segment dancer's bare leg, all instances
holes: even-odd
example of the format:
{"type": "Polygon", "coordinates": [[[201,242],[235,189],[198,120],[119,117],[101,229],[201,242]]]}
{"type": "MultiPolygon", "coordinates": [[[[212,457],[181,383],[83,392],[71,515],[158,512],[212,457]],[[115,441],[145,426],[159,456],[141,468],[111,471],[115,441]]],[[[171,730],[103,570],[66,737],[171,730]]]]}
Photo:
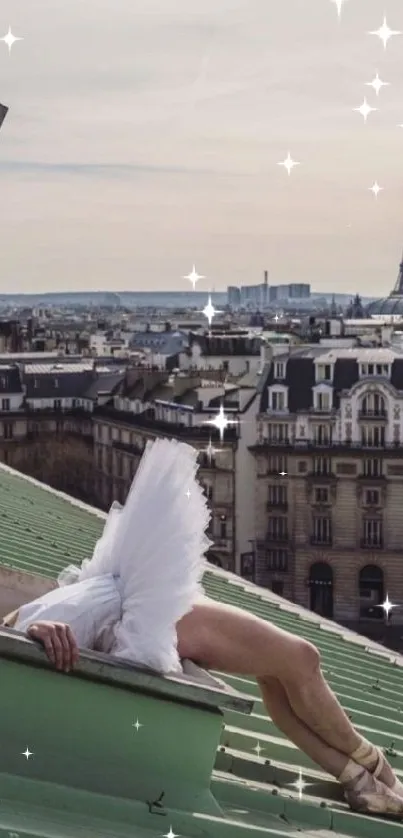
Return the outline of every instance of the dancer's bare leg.
{"type": "MultiPolygon", "coordinates": [[[[286,693],[295,721],[288,716],[289,737],[325,769],[339,778],[341,782],[350,781],[357,763],[373,771],[379,761],[377,750],[356,731],[335,696],[326,683],[320,669],[319,653],[311,644],[243,610],[205,599],[178,623],[178,646],[181,657],[189,657],[210,669],[236,674],[255,675],[262,689],[263,696],[272,707],[274,698],[270,699],[270,688],[273,678],[280,682],[286,693]],[[341,764],[340,755],[345,757],[345,768],[337,773],[341,764]],[[306,729],[313,735],[308,737],[306,729]]],[[[396,779],[390,766],[383,760],[380,779],[391,787],[396,779]]]]}

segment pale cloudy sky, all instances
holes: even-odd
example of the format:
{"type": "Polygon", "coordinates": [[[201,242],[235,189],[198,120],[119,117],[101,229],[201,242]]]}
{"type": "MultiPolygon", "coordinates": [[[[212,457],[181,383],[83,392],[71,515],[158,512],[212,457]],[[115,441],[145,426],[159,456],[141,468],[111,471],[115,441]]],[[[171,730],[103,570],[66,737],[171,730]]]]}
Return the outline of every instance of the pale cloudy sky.
{"type": "Polygon", "coordinates": [[[403,246],[403,128],[396,127],[403,122],[403,36],[392,37],[385,50],[380,40],[366,32],[380,28],[385,12],[390,29],[403,31],[403,0],[346,0],[340,22],[332,0],[71,0],[1,0],[0,37],[11,27],[13,34],[24,38],[11,48],[0,42],[0,100],[11,108],[0,133],[0,291],[105,289],[116,290],[189,290],[190,284],[181,278],[195,266],[207,278],[199,282],[197,290],[224,290],[227,285],[260,282],[267,267],[271,283],[307,281],[317,290],[358,291],[369,295],[386,294],[395,280],[403,246]],[[380,110],[370,114],[366,123],[354,110],[365,98],[380,110]],[[378,73],[390,86],[382,88],[378,97],[366,84],[378,73]],[[278,164],[288,153],[300,163],[289,176],[278,164]],[[376,200],[369,189],[376,180],[384,189],[376,200]]]}

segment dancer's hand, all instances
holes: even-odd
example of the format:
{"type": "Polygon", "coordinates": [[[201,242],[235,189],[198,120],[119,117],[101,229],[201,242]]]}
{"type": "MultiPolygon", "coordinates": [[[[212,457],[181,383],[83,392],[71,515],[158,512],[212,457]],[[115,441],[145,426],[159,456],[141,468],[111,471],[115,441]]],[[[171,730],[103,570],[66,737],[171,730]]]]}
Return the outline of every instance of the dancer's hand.
{"type": "Polygon", "coordinates": [[[33,640],[38,641],[42,644],[49,659],[58,669],[67,672],[73,667],[79,658],[79,652],[74,635],[69,625],[64,623],[43,620],[32,623],[28,628],[26,633],[33,640]]]}

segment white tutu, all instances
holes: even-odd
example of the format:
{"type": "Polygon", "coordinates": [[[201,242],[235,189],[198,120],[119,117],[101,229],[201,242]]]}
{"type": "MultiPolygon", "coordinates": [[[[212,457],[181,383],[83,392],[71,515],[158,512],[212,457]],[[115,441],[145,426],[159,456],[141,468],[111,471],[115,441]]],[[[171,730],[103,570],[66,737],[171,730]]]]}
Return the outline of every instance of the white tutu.
{"type": "Polygon", "coordinates": [[[106,627],[114,625],[114,637],[110,653],[165,673],[181,669],[177,651],[176,623],[188,612],[203,593],[200,583],[204,568],[204,555],[211,543],[205,533],[211,517],[204,494],[196,479],[197,465],[197,451],[189,445],[174,440],[158,439],[154,442],[148,442],[124,507],[115,502],[112,506],[102,536],[96,545],[92,559],[83,561],[81,568],[71,565],[61,573],[58,580],[61,587],[20,608],[15,628],[24,631],[34,620],[55,620],[70,623],[80,647],[95,648],[98,637],[106,627]]]}

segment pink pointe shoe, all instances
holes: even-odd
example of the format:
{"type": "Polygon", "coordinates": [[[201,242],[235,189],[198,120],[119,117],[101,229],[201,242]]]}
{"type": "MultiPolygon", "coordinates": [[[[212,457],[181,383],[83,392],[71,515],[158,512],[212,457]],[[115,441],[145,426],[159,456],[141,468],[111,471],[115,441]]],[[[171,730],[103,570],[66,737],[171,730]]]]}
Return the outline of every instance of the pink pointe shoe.
{"type": "Polygon", "coordinates": [[[344,789],[344,796],[351,809],[361,813],[392,817],[403,821],[403,798],[399,797],[396,793],[363,767],[349,763],[340,779],[344,789]]]}

